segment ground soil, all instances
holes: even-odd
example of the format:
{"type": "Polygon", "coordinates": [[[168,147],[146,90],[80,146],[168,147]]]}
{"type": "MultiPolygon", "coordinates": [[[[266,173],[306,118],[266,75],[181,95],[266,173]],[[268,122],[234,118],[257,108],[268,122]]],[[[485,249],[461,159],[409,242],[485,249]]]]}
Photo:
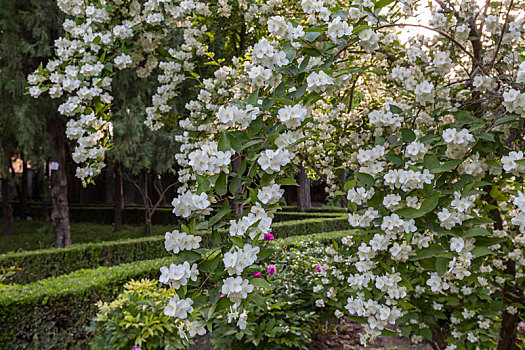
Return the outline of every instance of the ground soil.
{"type": "Polygon", "coordinates": [[[335,334],[330,334],[316,335],[309,347],[310,350],[360,350],[369,349],[402,350],[432,350],[431,346],[427,344],[411,344],[408,338],[391,336],[378,336],[373,343],[365,347],[360,344],[360,336],[363,332],[363,327],[358,324],[350,323],[340,330],[335,334]]]}
{"type": "MultiPolygon", "coordinates": [[[[335,333],[317,335],[313,337],[313,341],[309,346],[309,350],[371,350],[432,350],[431,346],[427,344],[411,344],[409,340],[403,337],[385,336],[377,337],[373,344],[368,344],[368,347],[365,347],[360,344],[360,334],[363,333],[363,327],[358,324],[350,323],[341,328],[335,333]]],[[[196,337],[197,343],[186,350],[209,350],[213,349],[210,343],[209,335],[196,337]]]]}

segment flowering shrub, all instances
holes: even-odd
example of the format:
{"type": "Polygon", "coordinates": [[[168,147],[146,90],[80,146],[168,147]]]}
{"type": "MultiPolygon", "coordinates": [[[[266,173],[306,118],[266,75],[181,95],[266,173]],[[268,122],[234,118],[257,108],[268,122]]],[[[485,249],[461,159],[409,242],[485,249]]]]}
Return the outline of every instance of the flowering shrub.
{"type": "MultiPolygon", "coordinates": [[[[143,350],[163,348],[183,349],[193,342],[185,337],[180,338],[179,333],[184,334],[185,328],[184,322],[173,322],[173,318],[163,314],[165,300],[173,295],[173,292],[159,287],[158,282],[146,280],[140,281],[131,281],[124,286],[124,291],[113,301],[109,303],[101,303],[97,305],[99,309],[98,313],[94,319],[90,329],[94,334],[93,349],[132,349],[139,348],[143,350]]],[[[190,327],[192,333],[203,333],[200,329],[190,327]]]]}
{"type": "Polygon", "coordinates": [[[67,97],[58,111],[69,118],[67,136],[78,142],[73,158],[81,164],[76,175],[87,181],[100,171],[110,136],[111,77],[116,69],[134,68],[140,77],[158,70],[159,89],[146,113],[146,124],[156,130],[171,116],[171,102],[179,94],[178,85],[189,78],[197,81],[198,96],[186,104],[187,114],[179,117],[181,152],[175,155],[181,169],[179,194],[173,201],[174,213],[189,220],[183,231],[189,238],[201,229],[212,233],[214,247],[202,250],[198,242],[169,244],[177,252],[174,264],[163,269],[161,280],[177,290],[164,312],[184,321],[208,323],[234,305],[240,315],[248,315],[251,302],[261,298],[268,285],[264,278],[252,278],[257,262],[273,253],[264,240],[282,195],[280,185],[295,184],[290,176],[294,165],[306,161],[313,175],[327,183],[327,192],[349,207],[349,225],[362,231],[333,255],[355,268],[339,278],[352,293],[338,310],[366,324],[364,341],[386,332],[390,324],[400,324],[404,335],[431,342],[435,348],[460,349],[490,348],[509,349],[515,345],[519,311],[523,308],[525,221],[523,134],[525,65],[522,61],[524,22],[523,4],[510,0],[482,5],[467,0],[430,3],[357,0],[344,6],[333,0],[273,1],[224,0],[213,2],[166,0],[132,1],[59,0],[60,9],[75,18],[64,23],[68,36],[57,41],[57,57],[29,77],[31,95],[36,97],[46,90],[53,97],[67,97]],[[210,76],[200,76],[200,61],[216,68],[210,76]],[[217,229],[224,226],[229,227],[230,239],[222,242],[217,229]],[[185,42],[175,47],[169,39],[180,34],[185,42]],[[234,55],[215,49],[219,39],[234,55]],[[204,286],[218,284],[226,298],[220,298],[220,290],[204,286]],[[211,217],[212,205],[221,209],[211,217]]]}

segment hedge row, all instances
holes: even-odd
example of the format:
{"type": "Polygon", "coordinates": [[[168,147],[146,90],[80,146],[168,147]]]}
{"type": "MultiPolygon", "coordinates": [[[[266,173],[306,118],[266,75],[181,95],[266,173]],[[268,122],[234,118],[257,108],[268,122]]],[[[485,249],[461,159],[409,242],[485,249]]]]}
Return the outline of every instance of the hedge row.
{"type": "MultiPolygon", "coordinates": [[[[87,330],[90,321],[97,311],[95,304],[98,300],[111,301],[122,290],[122,286],[130,280],[145,278],[157,279],[160,267],[168,264],[172,260],[168,257],[154,260],[135,262],[112,267],[101,267],[89,270],[79,270],[70,274],[46,279],[30,284],[22,286],[12,286],[0,291],[0,322],[2,329],[0,336],[0,348],[17,350],[28,349],[88,349],[91,337],[87,330]]],[[[288,244],[292,245],[304,240],[330,241],[334,239],[339,240],[351,231],[346,230],[329,233],[313,234],[287,238],[279,240],[277,244],[288,244]]]]}
{"type": "MultiPolygon", "coordinates": [[[[114,208],[110,206],[70,206],[69,210],[70,216],[70,220],[76,222],[94,222],[102,224],[110,224],[114,223],[114,208]]],[[[316,217],[345,212],[345,208],[333,207],[314,207],[305,213],[298,213],[300,208],[293,206],[285,206],[275,217],[276,222],[290,220],[289,217],[290,212],[295,212],[290,219],[298,219],[293,216],[316,217]]],[[[131,225],[140,225],[145,222],[144,213],[144,208],[139,206],[127,206],[123,211],[123,223],[131,225]]],[[[176,216],[172,214],[173,207],[161,207],[156,210],[152,218],[153,225],[168,224],[176,224],[178,221],[176,216]]],[[[36,218],[41,216],[41,206],[35,205],[31,205],[29,209],[30,215],[36,218]]],[[[15,213],[19,212],[18,205],[14,203],[15,213]]]]}
{"type": "MultiPolygon", "coordinates": [[[[24,270],[11,276],[10,282],[24,284],[50,277],[57,276],[81,269],[103,266],[112,266],[135,261],[152,259],[167,256],[164,246],[164,236],[154,236],[153,237],[77,245],[62,249],[45,249],[0,255],[0,266],[8,267],[16,265],[24,270]]],[[[295,221],[276,222],[272,227],[274,237],[281,238],[314,233],[336,231],[348,228],[348,223],[345,217],[340,215],[332,218],[319,218],[295,221]]],[[[229,235],[223,230],[224,240],[229,235]]]]}
{"type": "Polygon", "coordinates": [[[170,258],[164,258],[154,260],[137,262],[111,267],[101,267],[90,270],[80,270],[67,275],[47,279],[23,286],[12,286],[0,291],[0,324],[2,325],[0,335],[0,348],[17,350],[28,349],[85,349],[89,348],[90,337],[87,331],[87,327],[97,311],[95,304],[98,300],[109,301],[115,298],[129,280],[145,278],[157,279],[160,267],[169,264],[170,258]]]}

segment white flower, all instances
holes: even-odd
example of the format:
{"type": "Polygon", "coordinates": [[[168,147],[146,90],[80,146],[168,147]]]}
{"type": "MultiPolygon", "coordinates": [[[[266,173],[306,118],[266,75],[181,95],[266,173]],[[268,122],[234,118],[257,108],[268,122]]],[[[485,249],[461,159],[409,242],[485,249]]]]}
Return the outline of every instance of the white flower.
{"type": "Polygon", "coordinates": [[[188,314],[189,313],[193,312],[193,300],[189,298],[183,299],[182,300],[176,295],[170,299],[167,306],[165,307],[164,312],[165,315],[173,317],[180,319],[186,319],[188,314]]]}

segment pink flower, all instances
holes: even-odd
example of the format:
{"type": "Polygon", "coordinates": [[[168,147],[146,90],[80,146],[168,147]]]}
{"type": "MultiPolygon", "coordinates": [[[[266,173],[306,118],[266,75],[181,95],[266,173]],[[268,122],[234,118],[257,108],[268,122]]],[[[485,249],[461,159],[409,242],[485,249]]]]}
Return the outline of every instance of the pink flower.
{"type": "Polygon", "coordinates": [[[264,234],[264,240],[271,241],[275,238],[274,237],[273,234],[269,233],[265,233],[267,234],[264,234]]]}
{"type": "Polygon", "coordinates": [[[261,272],[255,272],[254,274],[253,272],[253,277],[256,278],[261,278],[262,276],[261,272]]]}
{"type": "Polygon", "coordinates": [[[276,273],[276,266],[274,265],[269,265],[267,269],[267,274],[271,276],[272,275],[276,273]]]}
{"type": "Polygon", "coordinates": [[[324,268],[320,263],[318,263],[316,268],[316,272],[320,272],[324,270],[325,270],[325,266],[324,268]]]}

